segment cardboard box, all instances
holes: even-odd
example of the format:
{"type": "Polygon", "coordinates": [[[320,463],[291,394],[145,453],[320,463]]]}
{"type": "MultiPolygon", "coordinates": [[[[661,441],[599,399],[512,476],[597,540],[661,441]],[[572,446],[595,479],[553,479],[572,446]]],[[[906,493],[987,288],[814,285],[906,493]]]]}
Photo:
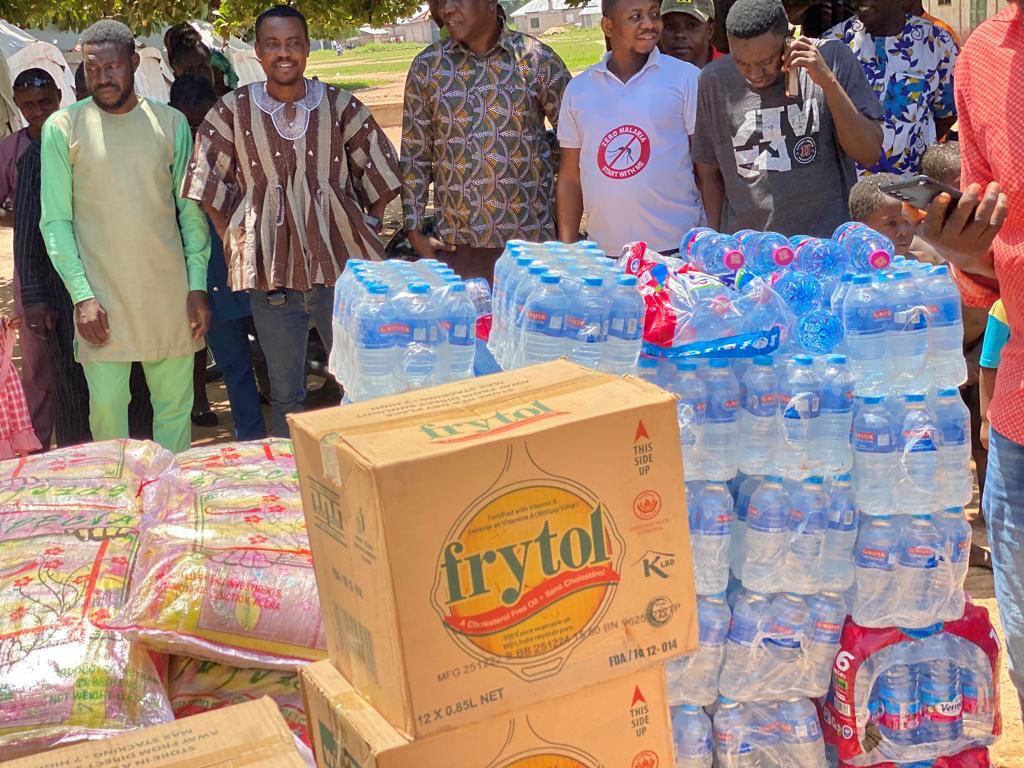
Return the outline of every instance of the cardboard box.
{"type": "Polygon", "coordinates": [[[675,403],[671,394],[638,379],[610,377],[563,361],[365,403],[293,416],[291,424],[330,657],[349,681],[396,727],[415,738],[492,717],[620,675],[631,674],[697,648],[697,632],[688,529],[675,403]]]}
{"type": "Polygon", "coordinates": [[[300,674],[315,755],[320,768],[509,768],[669,768],[674,765],[672,733],[663,673],[652,668],[586,688],[572,694],[454,730],[413,741],[402,735],[362,698],[328,660],[305,667],[300,674]]]}
{"type": "Polygon", "coordinates": [[[276,704],[267,696],[258,700],[143,729],[126,732],[103,740],[86,742],[3,763],[5,768],[148,768],[307,768],[296,749],[294,739],[276,704]]]}

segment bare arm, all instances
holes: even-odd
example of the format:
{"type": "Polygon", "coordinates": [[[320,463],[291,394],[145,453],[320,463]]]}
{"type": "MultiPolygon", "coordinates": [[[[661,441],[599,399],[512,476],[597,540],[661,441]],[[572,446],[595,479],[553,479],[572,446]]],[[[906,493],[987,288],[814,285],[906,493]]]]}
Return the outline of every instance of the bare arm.
{"type": "Polygon", "coordinates": [[[224,242],[227,228],[229,221],[228,217],[217,209],[204,202],[201,204],[204,211],[210,219],[219,238],[224,242]]]}
{"type": "Polygon", "coordinates": [[[704,163],[696,163],[697,182],[700,190],[708,222],[708,226],[714,229],[720,230],[725,198],[725,190],[724,179],[718,166],[704,163]]]}
{"type": "Polygon", "coordinates": [[[559,171],[556,187],[557,218],[559,239],[564,242],[571,243],[579,240],[580,226],[584,210],[580,170],[580,149],[562,147],[559,171]]]}
{"type": "Polygon", "coordinates": [[[988,450],[989,438],[989,427],[988,410],[994,395],[997,369],[982,367],[979,370],[979,388],[980,410],[982,421],[980,438],[983,446],[988,450]]]}

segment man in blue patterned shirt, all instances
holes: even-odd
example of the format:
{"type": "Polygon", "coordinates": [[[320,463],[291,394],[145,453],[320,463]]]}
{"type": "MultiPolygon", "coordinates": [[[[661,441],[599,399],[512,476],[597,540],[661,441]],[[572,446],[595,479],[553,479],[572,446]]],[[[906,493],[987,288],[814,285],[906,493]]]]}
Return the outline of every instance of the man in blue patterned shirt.
{"type": "Polygon", "coordinates": [[[892,0],[860,0],[858,15],[836,26],[823,36],[827,39],[834,38],[844,41],[859,59],[869,82],[880,99],[885,116],[883,122],[884,138],[882,155],[877,163],[869,168],[858,165],[859,174],[886,172],[898,174],[918,174],[922,155],[929,146],[945,136],[956,120],[956,109],[953,92],[953,78],[958,48],[950,33],[926,19],[908,14],[903,3],[892,0]]]}

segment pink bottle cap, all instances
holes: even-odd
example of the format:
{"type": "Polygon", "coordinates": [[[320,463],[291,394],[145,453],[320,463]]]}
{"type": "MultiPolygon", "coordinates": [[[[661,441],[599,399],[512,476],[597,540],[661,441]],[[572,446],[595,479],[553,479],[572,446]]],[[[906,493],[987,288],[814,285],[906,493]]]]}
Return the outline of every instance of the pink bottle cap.
{"type": "Polygon", "coordinates": [[[725,253],[723,261],[724,265],[730,269],[735,271],[743,267],[745,260],[743,254],[738,250],[731,250],[725,253]]]}
{"type": "Polygon", "coordinates": [[[883,250],[879,250],[871,253],[868,260],[870,265],[875,269],[880,270],[885,269],[891,263],[892,258],[888,252],[883,250]]]}
{"type": "Polygon", "coordinates": [[[787,266],[795,259],[795,254],[791,247],[781,246],[775,250],[774,259],[777,265],[782,266],[787,266]]]}

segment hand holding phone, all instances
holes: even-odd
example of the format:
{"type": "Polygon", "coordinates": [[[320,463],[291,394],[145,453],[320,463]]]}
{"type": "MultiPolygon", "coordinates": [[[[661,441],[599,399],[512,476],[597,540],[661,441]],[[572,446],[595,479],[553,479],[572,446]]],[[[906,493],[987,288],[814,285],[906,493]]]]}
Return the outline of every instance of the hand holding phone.
{"type": "Polygon", "coordinates": [[[962,197],[960,191],[944,183],[925,175],[920,175],[883,184],[879,187],[880,191],[920,210],[927,210],[937,196],[944,193],[951,197],[951,207],[955,207],[962,197]]]}

